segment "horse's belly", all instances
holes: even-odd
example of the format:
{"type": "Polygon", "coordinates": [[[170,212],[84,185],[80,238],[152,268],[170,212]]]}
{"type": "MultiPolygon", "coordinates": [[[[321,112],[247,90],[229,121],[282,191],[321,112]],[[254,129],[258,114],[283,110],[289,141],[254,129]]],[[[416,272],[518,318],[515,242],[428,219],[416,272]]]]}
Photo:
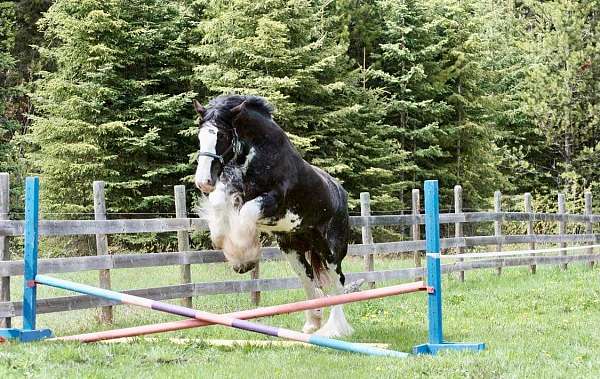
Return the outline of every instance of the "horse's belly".
{"type": "Polygon", "coordinates": [[[258,225],[258,230],[265,232],[289,232],[297,228],[301,224],[302,220],[300,216],[294,213],[287,209],[285,216],[279,219],[274,219],[272,218],[259,220],[258,225]]]}

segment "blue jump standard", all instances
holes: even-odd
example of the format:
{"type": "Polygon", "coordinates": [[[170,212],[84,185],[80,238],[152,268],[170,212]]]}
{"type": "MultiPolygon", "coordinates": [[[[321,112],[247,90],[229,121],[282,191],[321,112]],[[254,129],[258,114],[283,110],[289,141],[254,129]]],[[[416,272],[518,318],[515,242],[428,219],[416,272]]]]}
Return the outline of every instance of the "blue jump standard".
{"type": "Polygon", "coordinates": [[[36,289],[35,278],[37,274],[38,242],[39,202],[39,177],[26,177],[25,219],[24,238],[25,243],[24,262],[24,283],[23,306],[23,329],[11,328],[6,329],[0,328],[0,339],[17,339],[23,342],[32,341],[47,338],[52,336],[52,332],[48,329],[42,329],[36,330],[36,289]]]}
{"type": "MultiPolygon", "coordinates": [[[[446,349],[457,350],[485,350],[485,343],[465,343],[447,342],[443,339],[442,316],[442,300],[441,269],[440,258],[427,255],[427,262],[428,306],[429,331],[428,336],[428,343],[415,346],[412,353],[419,354],[430,354],[435,355],[438,351],[446,349]]],[[[440,250],[439,201],[438,184],[438,180],[429,180],[425,182],[425,218],[426,240],[426,252],[439,254],[440,250]]]]}

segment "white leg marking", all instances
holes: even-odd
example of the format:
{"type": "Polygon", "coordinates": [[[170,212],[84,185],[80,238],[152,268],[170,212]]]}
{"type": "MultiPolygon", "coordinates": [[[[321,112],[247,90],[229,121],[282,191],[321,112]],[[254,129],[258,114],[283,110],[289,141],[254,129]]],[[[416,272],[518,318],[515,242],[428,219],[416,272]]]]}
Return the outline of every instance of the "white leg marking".
{"type": "Polygon", "coordinates": [[[253,262],[259,259],[260,251],[260,244],[257,223],[261,216],[261,202],[262,198],[259,197],[244,204],[238,212],[233,212],[229,217],[229,223],[230,229],[228,235],[224,242],[223,249],[228,261],[235,265],[253,262]]]}
{"type": "Polygon", "coordinates": [[[213,245],[219,249],[223,247],[224,240],[230,229],[229,222],[229,217],[233,208],[232,199],[228,196],[225,185],[218,181],[214,191],[209,194],[206,206],[207,213],[205,219],[207,220],[213,245]]]}
{"type": "MultiPolygon", "coordinates": [[[[328,320],[315,334],[327,337],[341,337],[350,336],[354,331],[353,329],[346,319],[343,309],[343,305],[336,305],[332,307],[328,320]]],[[[327,273],[329,279],[329,283],[333,283],[334,288],[332,292],[335,294],[341,294],[345,291],[343,285],[340,283],[338,275],[333,268],[329,267],[327,273]]]]}
{"type": "MultiPolygon", "coordinates": [[[[311,280],[306,274],[304,265],[298,260],[297,253],[293,252],[284,254],[294,271],[299,277],[308,299],[313,299],[323,297],[323,292],[316,286],[315,281],[311,280]]],[[[321,327],[323,313],[323,309],[305,310],[305,323],[302,330],[305,333],[313,333],[321,327]]]]}
{"type": "Polygon", "coordinates": [[[222,248],[224,238],[225,238],[229,230],[229,217],[234,207],[231,196],[228,193],[225,185],[221,182],[217,182],[215,190],[206,197],[202,198],[198,208],[195,209],[199,216],[201,218],[207,221],[209,227],[211,239],[215,248],[222,248]]]}

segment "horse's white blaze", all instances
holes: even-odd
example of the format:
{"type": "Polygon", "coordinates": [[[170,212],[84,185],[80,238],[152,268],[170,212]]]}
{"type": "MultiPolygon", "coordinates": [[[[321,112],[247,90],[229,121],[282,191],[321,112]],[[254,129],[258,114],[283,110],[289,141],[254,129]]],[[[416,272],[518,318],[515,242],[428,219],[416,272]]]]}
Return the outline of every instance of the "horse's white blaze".
{"type": "MultiPolygon", "coordinates": [[[[200,152],[206,152],[216,154],[216,149],[218,130],[215,126],[208,124],[200,129],[198,136],[200,147],[200,152]]],[[[200,183],[205,182],[211,179],[211,165],[213,158],[206,156],[199,156],[197,169],[195,175],[195,182],[200,183]]]]}
{"type": "Polygon", "coordinates": [[[293,230],[301,224],[302,220],[300,216],[294,213],[288,210],[282,219],[277,220],[276,224],[271,225],[264,223],[259,223],[259,230],[266,232],[288,232],[293,230]]]}

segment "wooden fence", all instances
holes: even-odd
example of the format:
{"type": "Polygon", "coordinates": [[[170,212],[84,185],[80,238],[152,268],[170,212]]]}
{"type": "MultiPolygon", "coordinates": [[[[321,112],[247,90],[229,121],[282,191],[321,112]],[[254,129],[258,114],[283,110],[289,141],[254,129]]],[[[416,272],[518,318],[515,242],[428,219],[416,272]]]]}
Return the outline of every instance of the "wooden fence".
{"type": "MultiPolygon", "coordinates": [[[[185,187],[175,186],[176,218],[129,219],[107,220],[103,182],[94,182],[95,220],[40,220],[40,236],[95,235],[97,256],[39,259],[39,273],[60,273],[99,270],[99,287],[111,288],[110,269],[170,266],[181,266],[181,282],[175,285],[131,290],[124,292],[157,300],[180,299],[189,306],[193,296],[250,292],[257,301],[260,291],[301,288],[296,277],[288,278],[260,279],[256,274],[253,279],[192,283],[189,265],[225,262],[223,254],[217,250],[194,251],[189,250],[189,232],[196,230],[204,230],[208,227],[203,220],[187,217],[185,206],[185,187]],[[109,255],[107,237],[110,233],[177,232],[179,252],[109,255]]],[[[562,205],[559,213],[536,213],[531,211],[531,195],[524,195],[526,212],[502,212],[500,208],[500,193],[495,194],[495,212],[462,212],[462,189],[457,185],[454,190],[454,212],[440,214],[440,223],[454,227],[454,237],[441,239],[442,248],[460,252],[472,247],[489,246],[499,250],[511,244],[527,244],[533,249],[537,244],[550,243],[564,246],[568,243],[593,244],[600,242],[600,234],[593,234],[593,223],[600,223],[600,215],[593,214],[591,193],[585,193],[585,214],[568,214],[562,205]],[[494,223],[494,236],[463,236],[463,223],[494,223]],[[560,233],[555,235],[534,234],[534,222],[558,222],[560,233]],[[504,235],[502,231],[504,222],[522,222],[527,224],[527,235],[504,235]],[[584,224],[585,234],[566,234],[567,223],[584,224]]],[[[425,275],[420,258],[426,242],[420,239],[424,217],[420,212],[420,190],[413,190],[413,211],[406,215],[371,215],[369,194],[361,193],[361,216],[351,216],[351,226],[361,228],[363,243],[350,245],[348,255],[364,257],[365,271],[346,274],[349,281],[361,278],[372,284],[393,280],[413,279],[425,275]],[[415,267],[392,270],[374,271],[373,255],[410,253],[414,257],[415,267]],[[372,227],[393,225],[408,226],[411,230],[411,240],[379,243],[373,241],[372,227]]],[[[11,300],[10,279],[23,274],[23,261],[10,259],[7,238],[23,235],[23,221],[8,220],[8,175],[0,173],[0,322],[9,326],[13,317],[22,315],[22,302],[11,300]]],[[[492,267],[500,274],[503,267],[530,266],[533,273],[538,265],[551,264],[566,268],[570,262],[587,262],[591,265],[600,258],[590,248],[585,254],[569,255],[505,257],[466,262],[461,261],[443,266],[443,272],[459,272],[459,279],[464,280],[465,271],[492,267]]],[[[112,322],[112,302],[92,297],[79,295],[38,299],[38,313],[45,313],[102,307],[101,321],[112,322]]],[[[262,250],[262,260],[278,260],[283,257],[277,247],[267,247],[262,250]]]]}

